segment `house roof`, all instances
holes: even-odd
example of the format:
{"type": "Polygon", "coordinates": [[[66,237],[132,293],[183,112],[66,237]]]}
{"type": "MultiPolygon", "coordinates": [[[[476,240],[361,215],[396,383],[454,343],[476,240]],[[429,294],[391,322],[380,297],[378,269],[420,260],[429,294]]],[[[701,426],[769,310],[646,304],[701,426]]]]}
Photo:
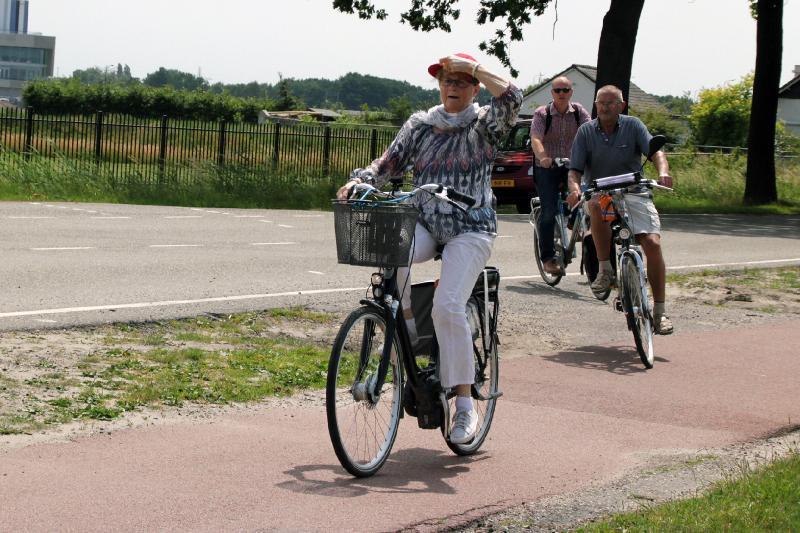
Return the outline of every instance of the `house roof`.
{"type": "MultiPolygon", "coordinates": [[[[778,95],[779,98],[800,99],[800,72],[795,77],[779,88],[778,95]]],[[[798,72],[797,67],[794,72],[798,72]]]]}
{"type": "MultiPolygon", "coordinates": [[[[631,81],[629,89],[628,101],[631,106],[638,110],[652,109],[666,112],[666,108],[652,95],[644,91],[631,81]]],[[[597,68],[593,66],[576,64],[573,64],[550,78],[538,84],[524,95],[526,96],[537,91],[543,87],[550,84],[553,79],[564,75],[573,70],[576,70],[595,83],[597,78],[597,68]]]]}

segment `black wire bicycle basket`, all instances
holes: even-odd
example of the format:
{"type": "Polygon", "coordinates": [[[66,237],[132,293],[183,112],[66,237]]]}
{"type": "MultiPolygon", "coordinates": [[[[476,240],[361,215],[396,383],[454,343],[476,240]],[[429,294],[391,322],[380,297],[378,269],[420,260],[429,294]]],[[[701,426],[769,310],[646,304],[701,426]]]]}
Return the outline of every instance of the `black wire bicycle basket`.
{"type": "Polygon", "coordinates": [[[334,218],[338,263],[360,266],[390,267],[407,266],[419,211],[415,207],[404,204],[344,200],[333,202],[334,218]]]}

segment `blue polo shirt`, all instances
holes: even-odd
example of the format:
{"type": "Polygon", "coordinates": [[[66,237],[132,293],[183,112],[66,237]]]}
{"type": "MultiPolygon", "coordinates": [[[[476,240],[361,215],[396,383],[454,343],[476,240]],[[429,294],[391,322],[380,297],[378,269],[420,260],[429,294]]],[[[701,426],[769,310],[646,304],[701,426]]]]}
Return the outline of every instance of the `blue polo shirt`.
{"type": "Polygon", "coordinates": [[[572,146],[570,158],[570,169],[583,173],[583,182],[588,183],[591,179],[642,171],[642,155],[647,153],[651,136],[647,128],[638,118],[620,114],[614,131],[608,136],[600,127],[598,119],[582,124],[578,130],[572,146]]]}

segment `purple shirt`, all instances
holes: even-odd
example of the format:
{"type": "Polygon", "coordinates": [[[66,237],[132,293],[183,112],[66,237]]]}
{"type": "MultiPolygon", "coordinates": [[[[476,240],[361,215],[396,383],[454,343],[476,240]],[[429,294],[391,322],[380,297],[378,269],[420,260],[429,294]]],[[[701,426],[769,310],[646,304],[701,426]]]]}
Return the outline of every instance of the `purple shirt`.
{"type": "Polygon", "coordinates": [[[566,158],[570,157],[572,144],[580,124],[588,122],[591,117],[585,108],[577,102],[570,102],[569,106],[565,113],[559,113],[552,102],[546,106],[541,106],[536,109],[532,120],[530,136],[541,140],[548,156],[552,158],[562,157],[566,158]],[[550,105],[551,117],[551,125],[545,136],[546,114],[546,107],[550,105]],[[575,121],[575,113],[578,113],[579,121],[575,121]]]}

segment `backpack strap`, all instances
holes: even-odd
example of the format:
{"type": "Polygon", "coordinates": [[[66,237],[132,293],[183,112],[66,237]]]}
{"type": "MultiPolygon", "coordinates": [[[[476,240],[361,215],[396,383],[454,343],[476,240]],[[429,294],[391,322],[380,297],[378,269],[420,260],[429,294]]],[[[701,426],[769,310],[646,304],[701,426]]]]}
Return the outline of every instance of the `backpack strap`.
{"type": "Polygon", "coordinates": [[[546,105],[546,114],[544,136],[546,136],[551,126],[552,122],[552,117],[550,108],[553,102],[552,101],[546,105]]]}
{"type": "MultiPolygon", "coordinates": [[[[550,108],[553,102],[552,101],[546,105],[546,114],[544,136],[548,133],[552,123],[552,117],[550,108]]],[[[576,126],[580,127],[580,115],[579,111],[582,106],[576,102],[571,103],[575,109],[574,113],[574,118],[576,122],[576,126]]]]}

